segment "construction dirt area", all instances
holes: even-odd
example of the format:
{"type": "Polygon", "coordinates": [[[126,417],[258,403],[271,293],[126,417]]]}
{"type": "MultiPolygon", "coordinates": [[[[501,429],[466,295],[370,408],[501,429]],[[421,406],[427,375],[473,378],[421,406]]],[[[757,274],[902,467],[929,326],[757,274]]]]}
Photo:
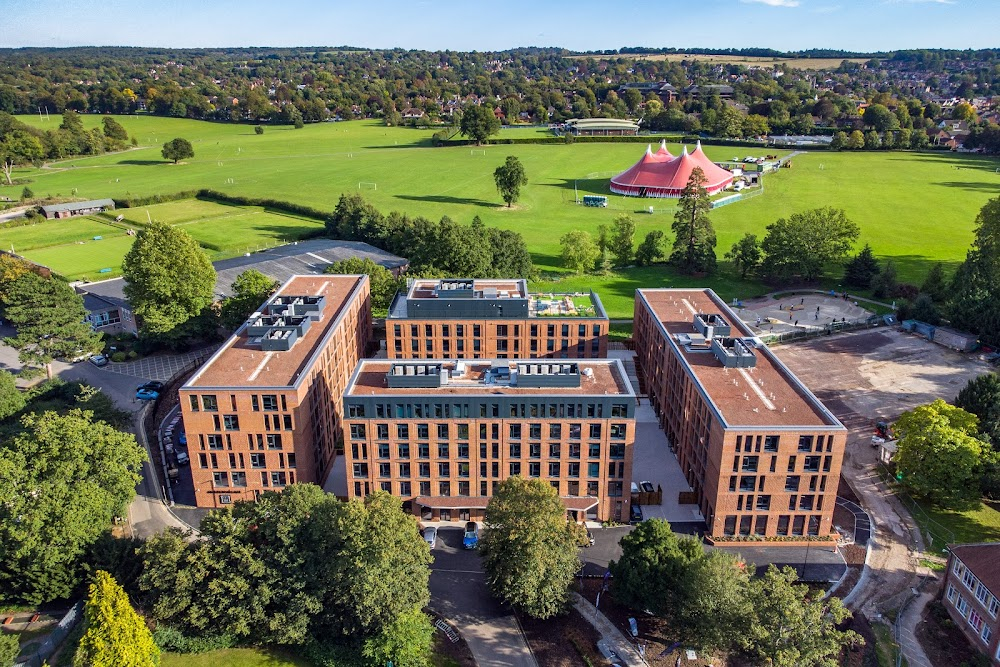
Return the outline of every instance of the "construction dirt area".
{"type": "MultiPolygon", "coordinates": [[[[914,335],[887,327],[816,338],[803,342],[775,347],[774,352],[838,417],[850,431],[843,470],[843,476],[875,521],[875,537],[869,562],[869,572],[853,595],[848,596],[849,606],[871,618],[895,609],[923,583],[928,570],[919,564],[919,554],[923,549],[923,541],[909,514],[883,484],[876,471],[878,449],[871,446],[871,439],[876,421],[892,421],[902,412],[938,398],[952,402],[969,379],[993,369],[976,354],[964,354],[945,348],[914,335]]],[[[911,666],[924,662],[919,659],[910,661],[911,666]]]]}

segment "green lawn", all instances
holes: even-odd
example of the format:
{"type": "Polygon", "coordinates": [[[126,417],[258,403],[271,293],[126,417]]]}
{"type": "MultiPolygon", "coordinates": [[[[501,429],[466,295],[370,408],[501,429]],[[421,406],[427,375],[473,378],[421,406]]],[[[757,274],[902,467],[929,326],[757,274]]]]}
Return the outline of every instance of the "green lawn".
{"type": "MultiPolygon", "coordinates": [[[[41,169],[19,170],[16,177],[32,179],[31,188],[39,195],[77,192],[80,197],[118,197],[210,188],[238,195],[282,198],[329,211],[343,192],[357,192],[359,182],[377,184],[363,193],[383,211],[398,210],[435,219],[445,215],[465,223],[478,214],[485,223],[522,232],[537,266],[547,274],[562,275],[559,238],[570,229],[594,231],[623,211],[636,214],[637,244],[650,229],[670,230],[672,202],[652,202],[660,214],[640,214],[652,203],[609,194],[607,177],[587,179],[588,174],[624,170],[639,158],[646,146],[632,143],[578,143],[570,145],[505,145],[484,147],[485,154],[471,154],[469,147],[430,148],[430,137],[436,129],[385,128],[376,121],[311,124],[299,130],[270,126],[258,137],[250,126],[127,115],[118,119],[140,141],[140,148],[125,153],[72,160],[41,169]],[[530,180],[514,210],[502,207],[491,173],[509,154],[519,156],[530,180]],[[193,141],[195,157],[177,166],[166,162],[159,155],[161,144],[178,135],[193,141]],[[611,204],[605,209],[575,205],[575,192],[609,195],[611,204]]],[[[933,262],[944,261],[950,271],[963,259],[970,242],[976,213],[989,198],[1000,194],[999,160],[949,153],[833,153],[822,151],[796,157],[791,168],[766,176],[764,195],[713,211],[720,257],[745,231],[763,235],[768,224],[791,213],[823,205],[842,207],[862,229],[861,243],[870,242],[877,255],[895,260],[901,280],[919,283],[933,262]]],[[[600,293],[611,317],[630,317],[634,287],[703,284],[716,288],[725,298],[746,297],[765,291],[762,285],[742,283],[726,273],[706,281],[679,278],[663,268],[629,270],[617,277],[567,277],[557,289],[593,288],[600,293]]],[[[765,151],[710,145],[705,152],[715,160],[765,151]]],[[[0,189],[0,194],[17,197],[21,186],[0,189]]],[[[84,115],[86,126],[98,126],[100,116],[84,115]]],[[[538,134],[539,128],[519,128],[503,132],[538,134]]],[[[40,126],[37,116],[21,119],[40,126]]],[[[547,289],[547,281],[532,288],[547,289]]]]}
{"type": "Polygon", "coordinates": [[[125,236],[123,231],[97,219],[87,218],[71,218],[58,220],[48,220],[30,225],[16,227],[0,228],[0,246],[5,250],[10,250],[12,246],[17,254],[38,248],[73,243],[100,235],[106,239],[116,236],[125,236]]]}
{"type": "Polygon", "coordinates": [[[286,653],[265,649],[241,649],[220,650],[199,654],[186,654],[162,653],[160,663],[161,667],[310,667],[311,663],[303,659],[290,656],[286,653]]]}
{"type": "Polygon", "coordinates": [[[919,509],[911,512],[924,534],[930,533],[932,537],[932,544],[928,545],[929,549],[940,554],[949,542],[956,543],[970,543],[1000,541],[1000,501],[989,503],[980,503],[975,507],[963,511],[943,509],[926,503],[920,503],[919,509]]]}
{"type": "Polygon", "coordinates": [[[69,280],[100,280],[120,275],[121,260],[131,247],[134,237],[121,234],[113,237],[106,237],[99,241],[90,240],[38,249],[22,253],[28,259],[51,268],[69,280]],[[101,269],[112,269],[108,272],[101,273],[101,269]]]}

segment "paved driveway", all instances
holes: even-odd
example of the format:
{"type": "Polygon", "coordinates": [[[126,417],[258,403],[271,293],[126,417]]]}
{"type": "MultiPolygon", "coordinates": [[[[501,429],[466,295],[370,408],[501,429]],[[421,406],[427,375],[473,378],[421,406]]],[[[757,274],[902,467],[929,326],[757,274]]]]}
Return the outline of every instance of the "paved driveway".
{"type": "Polygon", "coordinates": [[[487,587],[478,552],[462,550],[463,527],[440,527],[438,533],[430,579],[431,608],[456,626],[466,640],[479,667],[538,667],[514,616],[491,597],[487,587]]]}
{"type": "Polygon", "coordinates": [[[164,381],[168,380],[180,371],[185,369],[196,362],[204,360],[214,352],[217,347],[213,346],[178,354],[160,354],[131,361],[118,363],[112,362],[104,367],[107,372],[133,377],[164,381]]]}

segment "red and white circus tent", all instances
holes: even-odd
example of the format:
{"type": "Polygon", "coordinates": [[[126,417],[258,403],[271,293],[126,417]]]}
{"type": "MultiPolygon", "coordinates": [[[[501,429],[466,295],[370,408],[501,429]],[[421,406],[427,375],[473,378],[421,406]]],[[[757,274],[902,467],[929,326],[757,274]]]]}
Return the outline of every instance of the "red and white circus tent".
{"type": "Polygon", "coordinates": [[[680,156],[673,157],[667,149],[664,141],[657,152],[653,153],[650,145],[640,160],[627,170],[611,179],[610,190],[615,193],[630,196],[657,198],[679,198],[693,171],[697,167],[701,168],[707,180],[705,187],[709,194],[715,194],[732,184],[733,174],[712,162],[703,152],[699,141],[693,151],[688,153],[686,145],[680,156]]]}

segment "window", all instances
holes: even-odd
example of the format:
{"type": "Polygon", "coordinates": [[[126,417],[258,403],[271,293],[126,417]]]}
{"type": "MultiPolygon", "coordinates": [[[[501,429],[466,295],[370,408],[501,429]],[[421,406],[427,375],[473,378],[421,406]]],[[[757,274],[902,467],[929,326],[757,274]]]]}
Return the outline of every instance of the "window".
{"type": "Polygon", "coordinates": [[[953,571],[957,576],[961,576],[964,571],[964,566],[960,561],[956,559],[953,566],[953,571]]]}
{"type": "Polygon", "coordinates": [[[397,439],[401,440],[405,440],[409,438],[409,426],[406,424],[397,424],[397,439]]]}
{"type": "Polygon", "coordinates": [[[756,476],[741,476],[740,479],[740,486],[739,484],[740,491],[748,491],[753,492],[756,488],[756,476]]]}
{"type": "Polygon", "coordinates": [[[759,456],[744,456],[742,461],[742,465],[741,470],[744,472],[749,472],[756,473],[758,470],[759,456]]]}
{"type": "Polygon", "coordinates": [[[1000,609],[1000,600],[995,596],[991,598],[989,606],[989,613],[991,617],[996,618],[1000,609]]]}
{"type": "Polygon", "coordinates": [[[457,464],[458,472],[458,477],[470,477],[470,464],[466,462],[461,462],[457,464]]]}
{"type": "Polygon", "coordinates": [[[982,641],[987,644],[989,644],[992,635],[992,631],[989,625],[985,625],[980,636],[982,641]]]}
{"type": "Polygon", "coordinates": [[[987,588],[981,583],[977,587],[975,596],[977,600],[985,606],[987,605],[990,598],[990,594],[987,588]]]}
{"type": "Polygon", "coordinates": [[[520,443],[511,443],[509,446],[510,458],[521,458],[521,447],[520,443]]]}
{"type": "Polygon", "coordinates": [[[579,477],[580,473],[580,463],[568,463],[568,475],[571,477],[579,477]]]}
{"type": "Polygon", "coordinates": [[[616,439],[625,439],[627,432],[627,424],[610,424],[610,434],[611,438],[616,439]]]}
{"type": "Polygon", "coordinates": [[[529,463],[529,477],[540,477],[540,463],[536,462],[531,462],[533,463],[529,463]]]}
{"type": "Polygon", "coordinates": [[[541,439],[542,425],[539,423],[533,423],[529,425],[529,438],[534,439],[541,439]]]}
{"type": "Polygon", "coordinates": [[[600,463],[592,462],[588,464],[588,477],[592,478],[596,478],[600,476],[600,463]]]}
{"type": "Polygon", "coordinates": [[[582,429],[581,424],[569,424],[569,438],[574,439],[579,439],[581,436],[581,431],[582,429]]]}
{"type": "Polygon", "coordinates": [[[609,481],[608,486],[608,497],[621,497],[623,494],[623,482],[619,481],[609,481]]]}
{"type": "Polygon", "coordinates": [[[410,463],[399,463],[398,465],[399,477],[404,478],[409,478],[411,470],[410,463]]]}
{"type": "Polygon", "coordinates": [[[558,478],[560,475],[560,463],[556,462],[550,462],[548,468],[548,473],[549,477],[558,478]]]}
{"type": "Polygon", "coordinates": [[[510,476],[521,475],[521,462],[513,462],[509,464],[510,476]]]}
{"type": "Polygon", "coordinates": [[[366,438],[366,429],[364,424],[351,424],[350,429],[351,439],[361,440],[366,438]]]}
{"type": "Polygon", "coordinates": [[[726,515],[724,522],[724,534],[728,536],[735,535],[736,531],[736,525],[737,517],[734,515],[726,515]]]}
{"type": "Polygon", "coordinates": [[[764,452],[777,452],[780,440],[780,436],[776,435],[769,435],[764,437],[764,452]]]}
{"type": "Polygon", "coordinates": [[[512,439],[521,439],[521,424],[509,424],[509,437],[512,439]]]}
{"type": "Polygon", "coordinates": [[[981,632],[984,625],[984,620],[974,608],[968,615],[968,623],[977,635],[981,632]]]}
{"type": "Polygon", "coordinates": [[[799,490],[800,482],[800,477],[796,475],[795,476],[789,475],[791,476],[786,477],[785,486],[784,490],[797,492],[799,490]]]}
{"type": "Polygon", "coordinates": [[[224,447],[222,436],[217,434],[210,434],[206,436],[208,447],[211,450],[222,450],[224,447]]]}
{"type": "Polygon", "coordinates": [[[776,531],[777,535],[787,536],[789,531],[789,523],[790,519],[789,515],[779,515],[778,520],[776,531]]]}
{"type": "Polygon", "coordinates": [[[445,462],[438,464],[438,476],[444,478],[450,477],[450,463],[445,462]]]}
{"type": "Polygon", "coordinates": [[[770,511],[770,495],[758,495],[756,501],[756,510],[761,511],[770,511]]]}
{"type": "Polygon", "coordinates": [[[437,454],[438,458],[449,458],[449,443],[438,443],[438,450],[437,454]]]}
{"type": "Polygon", "coordinates": [[[955,596],[957,592],[953,585],[949,583],[947,590],[947,596],[948,600],[954,602],[955,596]]]}
{"type": "Polygon", "coordinates": [[[232,486],[237,487],[247,487],[246,473],[241,471],[235,471],[231,473],[232,479],[232,486]]]}
{"type": "Polygon", "coordinates": [[[266,461],[265,454],[261,453],[251,453],[250,456],[251,468],[266,468],[266,461]]]}
{"type": "MultiPolygon", "coordinates": [[[[449,425],[446,423],[440,423],[436,425],[437,427],[437,439],[447,440],[449,437],[449,425]]],[[[466,439],[467,437],[467,430],[466,432],[466,439]]]]}
{"type": "Polygon", "coordinates": [[[261,395],[261,402],[263,410],[268,411],[278,411],[278,406],[277,395],[261,395]]]}
{"type": "Polygon", "coordinates": [[[280,450],[282,447],[282,440],[280,434],[266,434],[267,445],[268,449],[276,450],[280,450]]]}
{"type": "Polygon", "coordinates": [[[365,408],[363,404],[359,405],[348,405],[348,416],[354,418],[361,418],[365,417],[365,408]]]}
{"type": "Polygon", "coordinates": [[[808,456],[804,458],[804,468],[803,468],[805,472],[820,472],[820,463],[822,457],[818,456],[808,456]]]}
{"type": "Polygon", "coordinates": [[[383,478],[387,478],[391,477],[391,464],[387,463],[379,463],[379,477],[383,478]]]}
{"type": "Polygon", "coordinates": [[[975,576],[974,576],[970,570],[966,570],[962,580],[964,584],[970,591],[974,590],[975,585],[979,582],[975,576]]]}
{"type": "Polygon", "coordinates": [[[353,466],[353,477],[368,477],[368,467],[367,463],[354,463],[353,466]]]}
{"type": "MultiPolygon", "coordinates": [[[[446,481],[440,481],[439,484],[439,496],[447,497],[451,495],[451,487],[450,482],[446,481]]],[[[441,520],[444,520],[443,516],[441,520]]]]}
{"type": "Polygon", "coordinates": [[[580,458],[581,454],[581,448],[579,443],[573,443],[569,445],[569,454],[570,458],[580,458]]]}
{"type": "Polygon", "coordinates": [[[805,511],[809,511],[813,510],[814,496],[812,495],[802,495],[799,500],[799,509],[805,511]]]}
{"type": "Polygon", "coordinates": [[[429,428],[428,424],[422,423],[424,424],[417,424],[417,439],[429,439],[429,428]]]}
{"type": "Polygon", "coordinates": [[[550,424],[549,429],[549,437],[553,439],[560,439],[562,432],[562,424],[550,424]]]}
{"type": "Polygon", "coordinates": [[[588,448],[588,456],[591,458],[596,458],[600,457],[601,453],[600,454],[601,445],[596,443],[591,443],[588,448]]]}
{"type": "MultiPolygon", "coordinates": [[[[589,437],[592,439],[601,439],[602,425],[599,423],[594,423],[589,425],[589,437]]],[[[614,426],[612,426],[612,437],[616,437],[613,434],[614,426]]],[[[618,437],[625,437],[623,435],[618,437]]]]}
{"type": "Polygon", "coordinates": [[[193,394],[189,396],[190,409],[195,412],[199,411],[199,407],[198,396],[193,394]]]}
{"type": "Polygon", "coordinates": [[[280,487],[284,487],[287,483],[287,477],[285,472],[271,472],[271,486],[280,487]]]}
{"type": "Polygon", "coordinates": [[[549,446],[550,451],[549,452],[549,458],[559,458],[561,454],[561,448],[559,443],[551,443],[549,446]]]}
{"type": "Polygon", "coordinates": [[[625,444],[611,444],[609,447],[609,457],[613,459],[623,459],[625,456],[625,444]]]}
{"type": "Polygon", "coordinates": [[[202,395],[202,406],[205,411],[218,411],[218,405],[217,400],[215,395],[202,395]]]}
{"type": "Polygon", "coordinates": [[[213,485],[217,487],[229,487],[229,478],[228,473],[224,472],[213,472],[213,485]]]}
{"type": "Polygon", "coordinates": [[[467,481],[458,481],[458,496],[470,496],[470,483],[467,481]]]}
{"type": "Polygon", "coordinates": [[[958,595],[958,600],[956,604],[956,608],[963,617],[967,615],[969,608],[969,603],[962,595],[958,595]]]}
{"type": "Polygon", "coordinates": [[[419,476],[425,478],[430,476],[430,463],[418,463],[418,472],[419,476]]]}
{"type": "Polygon", "coordinates": [[[803,435],[799,437],[798,450],[800,452],[808,452],[812,451],[814,436],[808,435],[803,435]]]}

